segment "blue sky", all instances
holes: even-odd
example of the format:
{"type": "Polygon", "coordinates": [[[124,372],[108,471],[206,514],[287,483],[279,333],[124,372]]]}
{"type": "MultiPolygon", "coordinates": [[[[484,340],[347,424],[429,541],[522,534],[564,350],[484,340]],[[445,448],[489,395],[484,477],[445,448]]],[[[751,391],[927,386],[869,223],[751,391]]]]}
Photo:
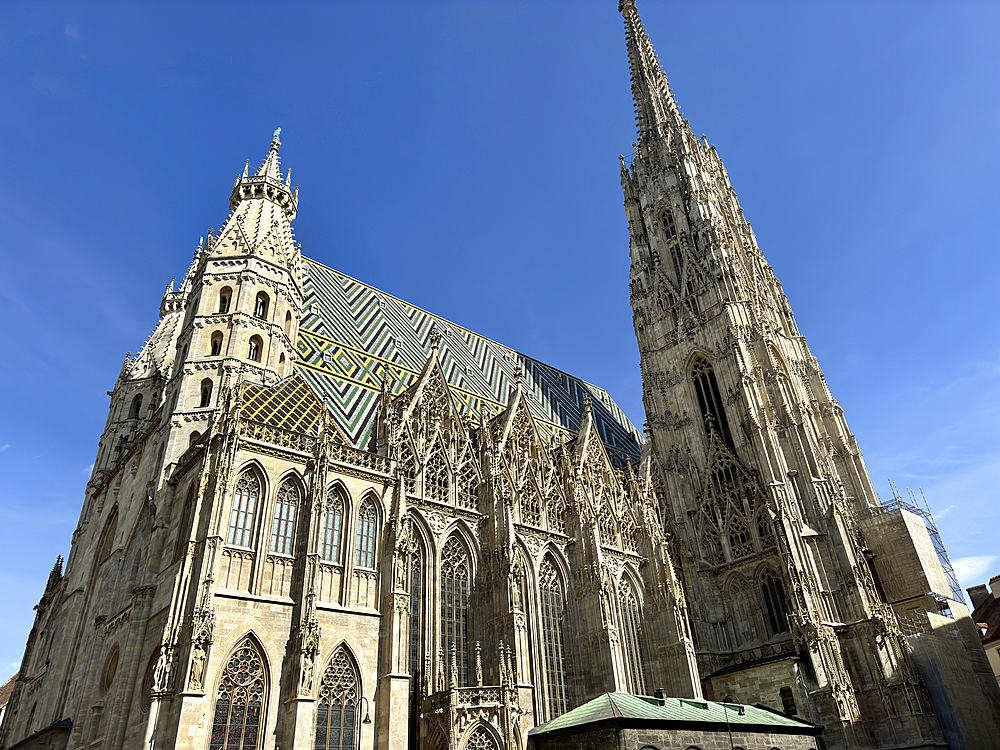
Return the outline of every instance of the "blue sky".
{"type": "MultiPolygon", "coordinates": [[[[200,237],[225,219],[231,185],[246,160],[259,164],[275,127],[282,126],[282,160],[302,189],[296,232],[306,255],[607,389],[637,424],[643,422],[637,352],[628,304],[628,255],[617,154],[628,153],[634,132],[623,31],[615,0],[415,1],[305,4],[3,3],[0,7],[0,185],[0,345],[5,356],[0,373],[0,543],[6,563],[0,573],[0,672],[16,670],[39,595],[56,555],[67,554],[112,388],[126,350],[136,352],[154,325],[164,285],[184,272],[200,237]]],[[[863,451],[876,486],[887,497],[887,478],[925,492],[966,587],[1000,572],[996,539],[1000,444],[1000,345],[996,336],[998,151],[1000,5],[993,3],[640,2],[639,7],[686,117],[718,147],[749,219],[863,451]]]]}

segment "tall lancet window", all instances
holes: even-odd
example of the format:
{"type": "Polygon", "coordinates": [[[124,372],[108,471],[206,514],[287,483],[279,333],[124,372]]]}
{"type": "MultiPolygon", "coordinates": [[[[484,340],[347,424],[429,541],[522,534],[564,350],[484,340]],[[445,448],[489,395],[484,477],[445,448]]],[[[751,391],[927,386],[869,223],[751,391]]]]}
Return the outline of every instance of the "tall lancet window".
{"type": "Polygon", "coordinates": [[[294,540],[298,505],[299,507],[299,494],[297,486],[290,477],[284,481],[279,488],[275,504],[271,543],[271,551],[283,554],[294,554],[294,540]]]}
{"type": "Polygon", "coordinates": [[[263,659],[252,641],[247,637],[237,647],[223,671],[215,704],[210,744],[210,750],[254,750],[260,746],[260,730],[263,723],[262,716],[267,694],[267,681],[263,659]]]}
{"type": "Polygon", "coordinates": [[[662,221],[666,243],[672,262],[678,284],[681,280],[682,261],[675,223],[671,211],[665,210],[663,216],[663,221],[662,221]]]}
{"type": "Polygon", "coordinates": [[[405,587],[410,596],[410,614],[408,666],[409,673],[413,678],[410,688],[415,689],[423,666],[422,629],[423,623],[425,579],[423,546],[415,532],[411,531],[411,543],[406,553],[406,558],[404,563],[405,587]]]}
{"type": "Polygon", "coordinates": [[[324,516],[323,526],[321,532],[321,559],[339,562],[339,556],[341,531],[343,525],[344,505],[343,501],[340,497],[335,495],[331,500],[324,516]]]}
{"type": "Polygon", "coordinates": [[[321,681],[317,705],[315,745],[316,750],[354,750],[356,743],[356,725],[357,705],[359,701],[358,678],[351,660],[343,645],[337,649],[325,671],[321,681]]]}
{"type": "Polygon", "coordinates": [[[255,472],[251,470],[247,470],[239,477],[233,499],[227,542],[232,545],[247,547],[252,545],[253,526],[260,494],[260,482],[255,472]]]}
{"type": "Polygon", "coordinates": [[[692,372],[692,377],[700,409],[707,430],[710,417],[714,422],[715,428],[724,441],[733,450],[734,445],[724,406],[712,365],[703,357],[697,356],[694,361],[692,372]]]}
{"type": "Polygon", "coordinates": [[[641,631],[641,611],[635,594],[627,580],[622,579],[619,590],[619,598],[622,620],[622,641],[627,662],[630,692],[640,696],[646,693],[644,655],[641,631]]]}
{"type": "Polygon", "coordinates": [[[787,603],[782,582],[775,571],[769,568],[764,571],[761,577],[761,591],[764,602],[768,628],[771,635],[787,632],[789,628],[787,617],[787,603]]]}
{"type": "Polygon", "coordinates": [[[564,625],[564,602],[562,588],[558,573],[550,560],[546,558],[542,563],[539,570],[539,584],[541,604],[541,620],[547,690],[548,718],[553,719],[567,710],[567,696],[564,625]]]}
{"type": "Polygon", "coordinates": [[[441,645],[445,658],[445,679],[450,682],[453,665],[456,669],[459,687],[468,685],[468,602],[471,574],[468,556],[464,547],[457,537],[452,536],[445,545],[442,551],[441,580],[441,645]],[[451,653],[453,645],[455,652],[455,664],[451,660],[451,653]]]}
{"type": "Polygon", "coordinates": [[[355,557],[355,567],[375,569],[375,552],[377,517],[377,512],[374,502],[369,497],[363,502],[359,511],[355,557]]]}

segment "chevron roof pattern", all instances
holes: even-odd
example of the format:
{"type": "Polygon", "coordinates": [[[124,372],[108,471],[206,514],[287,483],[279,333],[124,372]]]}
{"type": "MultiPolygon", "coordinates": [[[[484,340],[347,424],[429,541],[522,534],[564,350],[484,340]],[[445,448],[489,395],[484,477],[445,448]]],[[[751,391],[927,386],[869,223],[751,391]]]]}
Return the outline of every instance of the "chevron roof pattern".
{"type": "Polygon", "coordinates": [[[523,369],[523,386],[530,409],[546,439],[571,439],[580,428],[584,395],[591,394],[592,411],[599,434],[613,457],[635,459],[640,452],[641,435],[605,391],[544,364],[307,258],[303,265],[306,300],[297,343],[299,355],[298,370],[318,394],[325,394],[332,416],[350,444],[370,451],[374,446],[374,427],[383,374],[388,371],[394,382],[393,393],[400,393],[415,381],[431,353],[430,332],[434,326],[441,335],[439,359],[461,412],[491,418],[506,407],[518,363],[523,369]]]}
{"type": "Polygon", "coordinates": [[[271,387],[247,382],[243,388],[240,411],[243,418],[281,429],[314,435],[318,434],[322,415],[322,403],[302,377],[297,373],[271,387]]]}

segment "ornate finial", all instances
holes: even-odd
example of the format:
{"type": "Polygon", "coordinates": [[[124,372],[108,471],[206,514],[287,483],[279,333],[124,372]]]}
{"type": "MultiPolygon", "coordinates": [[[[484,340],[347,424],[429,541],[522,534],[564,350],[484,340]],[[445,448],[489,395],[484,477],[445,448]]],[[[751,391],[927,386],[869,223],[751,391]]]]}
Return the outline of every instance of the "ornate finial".
{"type": "Polygon", "coordinates": [[[520,390],[523,387],[524,371],[523,365],[519,361],[515,366],[514,371],[515,387],[520,390]]]}
{"type": "Polygon", "coordinates": [[[592,400],[589,393],[584,395],[583,402],[583,408],[586,413],[591,412],[592,406],[592,400]]]}
{"type": "Polygon", "coordinates": [[[619,0],[619,5],[618,9],[620,13],[624,13],[628,8],[636,9],[635,0],[619,0]]]}
{"type": "Polygon", "coordinates": [[[475,645],[476,659],[475,665],[476,669],[477,686],[482,688],[483,682],[483,676],[481,656],[481,645],[479,641],[476,641],[475,645]]]}
{"type": "Polygon", "coordinates": [[[280,126],[274,131],[273,136],[273,140],[278,140],[280,136],[281,130],[280,126]]]}
{"type": "Polygon", "coordinates": [[[432,326],[428,336],[432,350],[438,350],[441,340],[441,334],[436,324],[432,325],[432,326]]]}

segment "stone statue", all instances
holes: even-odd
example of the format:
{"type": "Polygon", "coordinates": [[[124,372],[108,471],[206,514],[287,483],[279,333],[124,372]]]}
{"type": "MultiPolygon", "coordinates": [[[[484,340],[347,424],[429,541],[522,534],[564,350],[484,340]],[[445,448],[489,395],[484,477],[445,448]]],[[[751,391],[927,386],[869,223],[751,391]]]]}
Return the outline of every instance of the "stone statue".
{"type": "Polygon", "coordinates": [[[196,642],[193,647],[191,668],[189,684],[189,688],[193,690],[201,689],[206,655],[204,648],[200,642],[196,642]]]}

